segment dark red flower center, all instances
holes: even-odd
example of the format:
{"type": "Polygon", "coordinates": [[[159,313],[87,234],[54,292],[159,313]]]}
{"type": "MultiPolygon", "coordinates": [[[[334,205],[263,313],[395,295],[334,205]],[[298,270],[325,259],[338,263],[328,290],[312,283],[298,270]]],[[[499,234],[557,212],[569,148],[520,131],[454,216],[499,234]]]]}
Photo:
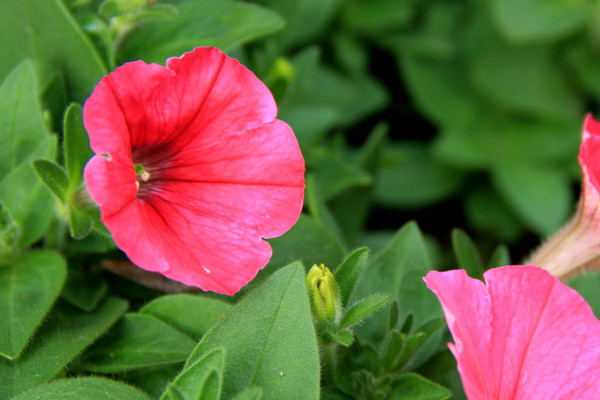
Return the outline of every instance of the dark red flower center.
{"type": "Polygon", "coordinates": [[[148,145],[132,148],[132,159],[136,175],[136,185],[138,189],[137,198],[144,200],[161,191],[161,184],[166,178],[166,173],[172,163],[174,152],[168,144],[160,143],[158,144],[148,145]]]}

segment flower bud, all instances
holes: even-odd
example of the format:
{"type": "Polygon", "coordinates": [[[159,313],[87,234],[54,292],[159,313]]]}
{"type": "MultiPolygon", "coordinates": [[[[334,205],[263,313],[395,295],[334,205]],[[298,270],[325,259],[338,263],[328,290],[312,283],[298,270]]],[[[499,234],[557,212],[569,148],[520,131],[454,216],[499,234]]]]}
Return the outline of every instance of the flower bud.
{"type": "Polygon", "coordinates": [[[341,315],[341,302],[338,287],[334,276],[328,268],[322,264],[318,266],[314,265],[309,272],[307,278],[307,285],[309,297],[312,298],[313,307],[315,316],[321,321],[334,325],[337,323],[341,315]]]}
{"type": "Polygon", "coordinates": [[[600,123],[589,114],[585,120],[579,157],[579,161],[582,172],[582,190],[577,209],[571,220],[557,233],[545,243],[527,260],[526,264],[536,265],[545,269],[555,276],[561,279],[566,279],[584,270],[593,269],[600,269],[600,123]]]}

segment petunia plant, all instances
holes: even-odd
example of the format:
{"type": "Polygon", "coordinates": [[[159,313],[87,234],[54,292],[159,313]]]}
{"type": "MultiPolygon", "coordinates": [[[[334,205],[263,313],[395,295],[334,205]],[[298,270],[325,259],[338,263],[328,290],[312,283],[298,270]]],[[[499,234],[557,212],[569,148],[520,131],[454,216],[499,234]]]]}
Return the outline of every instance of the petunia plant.
{"type": "Polygon", "coordinates": [[[0,2],[0,342],[0,398],[15,400],[260,400],[395,400],[596,399],[600,394],[600,294],[598,264],[598,123],[592,116],[600,105],[596,25],[599,5],[565,4],[516,6],[507,0],[460,1],[258,0],[4,0],[0,2]],[[582,194],[571,223],[567,218],[581,176],[582,194]],[[578,125],[585,113],[588,106],[577,169],[578,125]],[[564,222],[567,227],[546,240],[564,222]]]}

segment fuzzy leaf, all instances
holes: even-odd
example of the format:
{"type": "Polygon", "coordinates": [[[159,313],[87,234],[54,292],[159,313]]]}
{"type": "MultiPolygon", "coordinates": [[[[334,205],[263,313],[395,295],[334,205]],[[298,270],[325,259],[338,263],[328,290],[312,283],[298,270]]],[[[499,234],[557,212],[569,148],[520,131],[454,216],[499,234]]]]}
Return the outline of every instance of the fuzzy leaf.
{"type": "Polygon", "coordinates": [[[49,384],[38,387],[12,399],[13,400],[37,400],[41,399],[48,400],[113,400],[117,399],[122,400],[150,400],[150,397],[143,392],[133,387],[120,382],[100,377],[83,377],[85,378],[67,379],[63,379],[55,381],[49,384]]]}
{"type": "Polygon", "coordinates": [[[66,195],[69,185],[69,181],[63,169],[52,161],[41,159],[33,161],[33,168],[36,174],[41,180],[64,205],[66,201],[66,195]]]}
{"type": "Polygon", "coordinates": [[[120,316],[125,312],[128,304],[124,301],[116,298],[107,298],[94,313],[85,313],[63,303],[59,302],[51,312],[33,340],[16,362],[0,359],[0,398],[9,398],[29,389],[44,383],[55,377],[70,361],[113,325],[120,316]]]}
{"type": "Polygon", "coordinates": [[[191,368],[197,360],[213,348],[220,347],[225,348],[225,363],[228,372],[224,375],[222,398],[229,398],[249,386],[258,385],[263,388],[265,398],[281,399],[295,398],[305,400],[318,399],[320,388],[320,368],[319,353],[306,290],[304,267],[297,261],[277,271],[263,284],[250,293],[231,309],[224,320],[219,321],[203,338],[186,363],[185,370],[191,368]]]}
{"type": "Polygon", "coordinates": [[[375,294],[360,301],[346,312],[340,324],[340,329],[346,329],[358,323],[382,307],[392,300],[391,295],[375,294]]]}
{"type": "MultiPolygon", "coordinates": [[[[220,387],[219,383],[223,372],[225,353],[222,348],[216,348],[205,355],[190,367],[186,369],[169,385],[169,389],[173,389],[185,399],[213,399],[218,400],[220,391],[220,387]],[[215,378],[211,378],[213,372],[217,374],[216,378],[217,382],[216,391],[213,396],[208,393],[213,385],[215,378]]],[[[174,400],[174,397],[165,394],[160,400],[174,400]]]]}
{"type": "Polygon", "coordinates": [[[39,251],[25,254],[13,264],[0,266],[0,313],[0,354],[10,359],[17,358],[58,296],[66,278],[66,263],[58,254],[48,251],[39,251]]]}
{"type": "Polygon", "coordinates": [[[171,294],[162,296],[150,302],[140,309],[140,313],[149,314],[167,323],[192,337],[199,339],[218,321],[223,318],[232,305],[223,301],[206,297],[201,295],[183,294],[171,294]]]}
{"type": "Polygon", "coordinates": [[[83,168],[93,154],[90,148],[89,139],[87,134],[83,126],[82,113],[82,109],[79,104],[73,103],[68,108],[65,114],[64,121],[64,130],[63,147],[65,162],[65,167],[70,185],[68,187],[72,190],[79,187],[83,181],[83,168]]]}
{"type": "Polygon", "coordinates": [[[351,297],[356,285],[364,272],[365,268],[366,268],[369,255],[369,248],[363,247],[353,251],[342,263],[336,270],[334,274],[337,283],[341,293],[342,305],[346,306],[351,297]]]}
{"type": "Polygon", "coordinates": [[[137,313],[129,313],[112,329],[110,333],[101,340],[85,354],[83,362],[86,369],[93,372],[111,373],[146,367],[156,366],[175,363],[184,361],[193,349],[195,344],[194,340],[169,325],[150,315],[137,313]]]}

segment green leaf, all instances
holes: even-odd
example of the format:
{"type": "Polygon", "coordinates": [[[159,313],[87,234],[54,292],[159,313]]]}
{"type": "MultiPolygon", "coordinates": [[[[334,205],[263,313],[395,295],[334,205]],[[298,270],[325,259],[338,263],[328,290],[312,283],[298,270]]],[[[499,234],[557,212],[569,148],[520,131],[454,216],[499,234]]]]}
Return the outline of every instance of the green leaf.
{"type": "Polygon", "coordinates": [[[574,289],[583,297],[593,310],[596,317],[600,318],[600,293],[598,290],[600,283],[600,271],[588,271],[569,280],[567,283],[570,287],[574,289]]]}
{"type": "MultiPolygon", "coordinates": [[[[218,400],[220,393],[220,383],[224,365],[225,353],[222,348],[216,348],[206,354],[192,365],[181,373],[169,387],[169,389],[176,389],[176,392],[180,394],[182,398],[187,399],[218,400]]],[[[160,400],[174,400],[176,397],[165,395],[160,400]]]]}
{"type": "Polygon", "coordinates": [[[3,39],[0,49],[0,59],[5,60],[0,67],[0,79],[6,76],[10,70],[22,61],[28,58],[35,62],[37,75],[42,88],[52,80],[57,71],[61,71],[65,79],[66,86],[69,90],[69,97],[77,101],[82,101],[88,96],[95,85],[107,71],[100,57],[89,40],[79,28],[60,0],[39,1],[35,0],[9,0],[0,2],[0,13],[3,17],[4,23],[0,24],[0,35],[3,39]]]}
{"type": "Polygon", "coordinates": [[[568,179],[562,171],[548,166],[539,166],[512,162],[514,163],[501,165],[494,169],[493,174],[494,184],[503,197],[514,209],[527,225],[541,235],[548,235],[558,229],[568,216],[572,206],[571,187],[568,179]]]}
{"type": "Polygon", "coordinates": [[[340,325],[340,329],[346,329],[360,322],[374,312],[378,310],[392,300],[392,297],[389,295],[375,294],[360,301],[351,307],[344,315],[340,325]]]}
{"type": "Polygon", "coordinates": [[[264,398],[282,399],[291,397],[306,400],[319,398],[320,380],[320,368],[319,353],[306,290],[304,267],[296,262],[275,272],[266,282],[250,293],[234,306],[226,316],[205,335],[186,363],[186,370],[213,348],[220,347],[225,348],[225,363],[228,372],[224,375],[222,398],[229,398],[249,386],[258,385],[264,389],[264,398]]]}
{"type": "Polygon", "coordinates": [[[199,339],[218,321],[222,319],[231,307],[230,303],[200,295],[184,294],[173,294],[162,296],[150,302],[140,309],[139,313],[149,314],[174,327],[192,337],[199,339]]]}
{"type": "Polygon", "coordinates": [[[64,129],[63,146],[65,162],[65,167],[70,185],[68,189],[73,190],[79,187],[83,181],[83,169],[88,160],[92,157],[93,153],[90,148],[89,138],[83,126],[82,113],[82,109],[79,104],[73,103],[67,109],[64,119],[64,129]]]}
{"type": "Polygon", "coordinates": [[[127,313],[110,332],[91,348],[87,351],[82,361],[86,369],[93,372],[112,373],[134,369],[175,363],[185,361],[195,346],[195,341],[188,336],[173,328],[169,325],[148,314],[127,313]]]}
{"type": "Polygon", "coordinates": [[[66,277],[66,263],[58,254],[47,251],[39,251],[25,254],[11,265],[0,265],[0,321],[0,354],[10,359],[14,359],[18,357],[32,336],[34,332],[59,295],[66,277]]]}
{"type": "Polygon", "coordinates": [[[503,245],[498,245],[490,257],[487,265],[487,269],[495,268],[497,267],[510,265],[510,255],[509,251],[507,247],[503,245]]]}
{"type": "Polygon", "coordinates": [[[477,113],[478,106],[482,100],[469,86],[465,85],[464,72],[464,66],[452,61],[443,61],[411,56],[407,56],[402,52],[396,52],[396,58],[401,68],[401,74],[404,78],[410,94],[416,104],[423,113],[435,122],[442,125],[454,124],[458,121],[471,118],[472,115],[477,113]]]}
{"type": "Polygon", "coordinates": [[[37,400],[41,399],[48,400],[113,400],[117,399],[122,400],[150,400],[149,396],[143,392],[127,384],[101,377],[82,377],[84,378],[67,379],[63,379],[38,387],[12,399],[13,400],[37,400]]]}
{"type": "Polygon", "coordinates": [[[283,20],[276,13],[258,6],[230,0],[223,0],[216,2],[182,0],[173,2],[179,10],[178,14],[174,19],[167,21],[153,21],[145,24],[134,30],[126,36],[118,53],[121,57],[118,63],[131,60],[142,59],[147,62],[156,62],[163,65],[166,58],[189,51],[198,46],[214,46],[227,51],[237,46],[280,29],[283,25],[283,20]]]}
{"type": "Polygon", "coordinates": [[[484,13],[478,13],[478,18],[470,27],[465,37],[465,52],[469,65],[469,80],[479,92],[500,107],[531,116],[537,116],[552,120],[558,117],[574,118],[582,114],[582,101],[568,80],[568,72],[560,69],[554,61],[556,56],[552,46],[515,46],[504,42],[496,33],[484,13]]]}
{"type": "Polygon", "coordinates": [[[82,310],[89,312],[93,311],[98,305],[100,301],[106,294],[108,290],[108,285],[101,275],[103,271],[90,270],[85,266],[76,264],[74,261],[69,266],[69,272],[66,283],[61,295],[62,298],[82,310]]]}
{"type": "Polygon", "coordinates": [[[342,330],[336,333],[332,332],[325,332],[325,336],[326,335],[331,339],[335,341],[345,347],[348,347],[352,345],[355,339],[353,333],[349,330],[342,330]]]}
{"type": "Polygon", "coordinates": [[[429,148],[422,144],[412,143],[403,143],[397,148],[387,149],[386,157],[394,159],[390,164],[382,166],[378,172],[375,182],[374,196],[376,201],[381,204],[392,207],[420,207],[441,201],[457,193],[462,186],[463,175],[460,171],[440,162],[433,157],[429,148]]]}
{"type": "Polygon", "coordinates": [[[400,30],[408,26],[417,13],[416,1],[404,1],[399,3],[395,0],[372,0],[367,2],[363,2],[359,1],[351,2],[344,8],[343,21],[352,29],[372,35],[385,35],[397,30],[400,30]]]}
{"type": "MultiPolygon", "coordinates": [[[[31,165],[26,161],[12,170],[0,183],[0,201],[20,228],[20,233],[18,241],[21,246],[25,247],[33,243],[43,235],[54,213],[54,198],[52,194],[36,175],[31,165]]],[[[31,154],[32,158],[44,157],[53,159],[56,143],[54,138],[49,136],[40,140],[39,147],[31,154]]]]}
{"type": "MultiPolygon", "coordinates": [[[[384,250],[372,257],[370,262],[352,298],[366,297],[375,292],[387,292],[392,294],[398,301],[400,312],[399,319],[402,320],[410,313],[414,314],[415,325],[419,325],[427,319],[442,315],[437,298],[426,287],[422,279],[431,269],[430,263],[423,238],[416,223],[410,222],[401,227],[384,250]]],[[[377,313],[365,324],[357,327],[356,332],[361,336],[366,336],[375,341],[381,341],[388,325],[386,313],[377,313]]]]}
{"type": "MultiPolygon", "coordinates": [[[[39,149],[40,141],[44,140],[48,135],[37,96],[36,80],[32,63],[28,60],[21,63],[5,78],[0,87],[0,181],[5,178],[8,173],[18,166],[28,161],[35,152],[39,149]]],[[[4,6],[0,5],[0,9],[4,6]]]]}
{"type": "Polygon", "coordinates": [[[326,31],[331,19],[342,4],[341,0],[299,0],[290,2],[275,0],[256,0],[255,2],[280,14],[285,21],[285,28],[273,36],[272,40],[279,44],[280,50],[299,47],[313,39],[318,35],[326,31]],[[310,24],[306,23],[310,20],[310,24]]]}
{"type": "Polygon", "coordinates": [[[41,159],[33,161],[33,168],[35,172],[40,179],[64,205],[66,202],[66,195],[69,185],[69,181],[63,169],[52,161],[41,159]]]}
{"type": "Polygon", "coordinates": [[[91,231],[93,226],[93,222],[91,218],[71,205],[68,207],[69,217],[69,224],[70,234],[72,238],[79,240],[85,238],[91,231]]]}
{"type": "Polygon", "coordinates": [[[331,213],[324,200],[320,194],[314,179],[312,175],[307,175],[305,179],[305,199],[306,205],[312,217],[326,228],[337,238],[341,241],[342,239],[342,234],[336,220],[331,213]]]}
{"type": "Polygon", "coordinates": [[[485,268],[478,249],[474,243],[465,232],[457,228],[454,228],[451,235],[454,253],[458,263],[458,268],[466,270],[468,275],[471,277],[481,279],[485,268]]]}
{"type": "Polygon", "coordinates": [[[353,293],[356,286],[366,268],[369,255],[369,248],[363,247],[355,250],[349,255],[335,271],[334,276],[339,288],[342,300],[342,306],[346,306],[353,293]]]}
{"type": "Polygon", "coordinates": [[[412,373],[402,375],[392,383],[393,389],[392,393],[389,397],[390,400],[442,400],[449,399],[452,395],[450,391],[442,386],[419,375],[412,373]]]}
{"type": "Polygon", "coordinates": [[[584,0],[530,0],[526,1],[514,0],[494,0],[491,5],[497,24],[507,38],[519,43],[540,41],[547,42],[563,38],[577,30],[583,28],[591,6],[584,0]]]}
{"type": "Polygon", "coordinates": [[[242,290],[243,293],[254,287],[277,269],[296,260],[301,260],[304,264],[308,266],[324,264],[333,266],[339,264],[345,255],[344,249],[338,240],[320,224],[312,218],[302,213],[297,223],[286,233],[280,237],[268,240],[273,250],[273,255],[267,267],[260,271],[257,276],[250,284],[247,288],[242,290]]]}
{"type": "Polygon", "coordinates": [[[0,359],[0,398],[9,398],[26,390],[44,383],[55,377],[69,362],[103,333],[108,330],[125,311],[128,305],[125,301],[115,298],[109,298],[93,313],[85,313],[60,302],[53,309],[32,342],[15,362],[0,359]]]}
{"type": "MultiPolygon", "coordinates": [[[[170,387],[169,385],[181,371],[184,363],[179,363],[148,369],[139,369],[126,372],[120,375],[122,379],[149,394],[154,399],[158,399],[166,392],[166,388],[170,387]]],[[[173,387],[173,394],[176,389],[173,387]]]]}
{"type": "Polygon", "coordinates": [[[313,171],[314,177],[318,192],[324,201],[330,200],[345,190],[355,187],[364,187],[372,184],[372,179],[370,175],[353,165],[343,161],[329,151],[313,151],[311,159],[307,163],[313,171]]]}
{"type": "Polygon", "coordinates": [[[241,392],[236,395],[233,399],[234,400],[262,400],[263,398],[263,391],[261,387],[254,386],[249,388],[248,388],[241,392]]]}

